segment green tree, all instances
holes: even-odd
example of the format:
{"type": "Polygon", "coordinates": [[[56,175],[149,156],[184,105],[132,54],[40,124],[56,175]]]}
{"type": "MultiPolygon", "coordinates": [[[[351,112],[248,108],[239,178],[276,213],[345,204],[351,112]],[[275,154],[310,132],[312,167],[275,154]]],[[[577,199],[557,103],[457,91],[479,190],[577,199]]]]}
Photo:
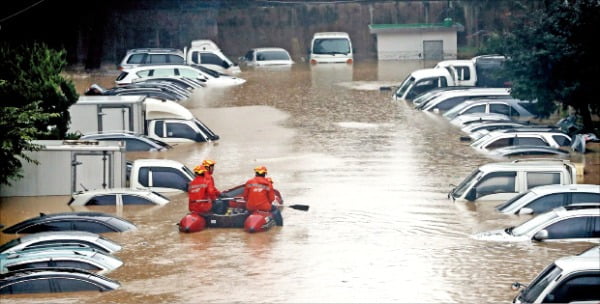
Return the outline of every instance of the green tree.
{"type": "Polygon", "coordinates": [[[0,172],[0,184],[10,184],[11,179],[20,178],[21,160],[36,162],[24,155],[24,151],[33,151],[40,148],[30,142],[35,139],[62,139],[66,134],[70,120],[68,108],[79,99],[72,82],[64,78],[61,73],[66,65],[66,52],[53,50],[42,44],[35,43],[30,45],[14,45],[4,44],[0,45],[0,134],[2,165],[0,172]]]}
{"type": "Polygon", "coordinates": [[[541,7],[517,18],[511,32],[502,34],[495,39],[488,41],[486,52],[505,54],[508,58],[505,71],[512,82],[511,96],[526,100],[538,100],[538,109],[544,118],[555,112],[558,103],[564,107],[571,106],[582,118],[585,131],[593,131],[591,111],[598,112],[598,106],[595,101],[598,92],[595,88],[600,70],[600,63],[595,56],[600,52],[595,33],[600,27],[600,0],[546,0],[541,7]]]}

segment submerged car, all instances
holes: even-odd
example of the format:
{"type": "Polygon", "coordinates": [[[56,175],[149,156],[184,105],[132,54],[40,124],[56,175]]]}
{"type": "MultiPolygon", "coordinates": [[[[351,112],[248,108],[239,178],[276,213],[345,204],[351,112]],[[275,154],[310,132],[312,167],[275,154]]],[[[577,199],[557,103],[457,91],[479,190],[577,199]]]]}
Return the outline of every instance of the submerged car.
{"type": "Polygon", "coordinates": [[[502,147],[522,145],[548,146],[556,148],[570,146],[571,142],[571,138],[567,135],[554,129],[522,128],[524,129],[510,129],[493,131],[483,136],[470,145],[477,150],[487,152],[502,147]]]}
{"type": "Polygon", "coordinates": [[[571,206],[560,207],[541,214],[517,226],[474,234],[472,237],[477,240],[515,242],[532,241],[542,242],[543,241],[562,240],[600,242],[600,207],[596,206],[589,206],[569,205],[571,206]]]}
{"type": "Polygon", "coordinates": [[[479,201],[486,200],[507,200],[534,187],[552,184],[572,184],[576,183],[576,166],[567,160],[551,159],[520,159],[509,162],[503,162],[491,163],[480,166],[469,175],[457,186],[452,189],[447,196],[455,200],[479,201]]]}
{"type": "Polygon", "coordinates": [[[594,203],[600,207],[600,185],[586,184],[571,184],[567,185],[549,185],[536,187],[526,192],[522,193],[507,201],[497,206],[496,209],[500,212],[508,214],[536,214],[545,212],[558,207],[577,204],[594,203]]]}
{"type": "Polygon", "coordinates": [[[117,188],[107,188],[74,193],[67,205],[74,206],[110,205],[112,206],[135,205],[164,205],[170,202],[170,199],[159,193],[145,189],[117,188]]]}
{"type": "Polygon", "coordinates": [[[185,62],[184,53],[180,50],[172,48],[138,48],[136,49],[129,49],[118,65],[119,70],[129,69],[146,64],[184,64],[185,62]]]}
{"type": "Polygon", "coordinates": [[[24,269],[52,267],[63,267],[83,269],[101,274],[109,272],[121,266],[123,262],[110,254],[90,248],[66,247],[48,247],[42,248],[27,250],[4,254],[0,254],[0,273],[24,269]]]}
{"type": "Polygon", "coordinates": [[[570,155],[569,152],[561,149],[547,146],[523,145],[519,145],[515,146],[509,146],[496,149],[488,152],[490,156],[497,158],[526,157],[532,156],[533,157],[537,157],[550,156],[555,158],[568,159],[570,155]]]}
{"type": "Polygon", "coordinates": [[[288,51],[282,48],[276,48],[271,47],[267,48],[254,48],[250,50],[246,53],[244,57],[240,57],[240,64],[250,67],[291,67],[294,63],[289,54],[288,51]]]}
{"type": "Polygon", "coordinates": [[[71,212],[67,213],[45,214],[41,213],[38,217],[28,219],[11,226],[4,229],[2,233],[32,233],[50,231],[66,231],[70,230],[85,231],[95,233],[122,232],[137,229],[134,224],[122,218],[105,213],[95,212],[71,212]]]}
{"type": "Polygon", "coordinates": [[[113,253],[122,249],[122,246],[98,234],[82,231],[53,231],[51,232],[40,232],[22,236],[11,240],[0,246],[0,254],[29,250],[36,250],[40,248],[72,247],[91,248],[108,253],[113,253]]]}
{"type": "MultiPolygon", "coordinates": [[[[577,255],[559,258],[545,268],[513,299],[513,303],[596,303],[600,302],[600,246],[595,246],[577,255]]],[[[518,289],[523,286],[517,282],[513,284],[513,289],[518,289]]]]}
{"type": "Polygon", "coordinates": [[[101,292],[115,290],[120,287],[120,283],[116,281],[95,273],[76,268],[35,268],[33,269],[19,270],[0,275],[0,294],[18,294],[41,293],[75,292],[82,291],[99,291],[101,292]]]}
{"type": "Polygon", "coordinates": [[[204,82],[207,87],[227,87],[240,85],[246,82],[246,80],[237,77],[226,75],[199,65],[150,65],[148,66],[140,66],[130,69],[123,70],[120,75],[116,78],[115,83],[119,86],[130,84],[136,79],[162,77],[183,76],[204,82]]]}
{"type": "Polygon", "coordinates": [[[535,116],[522,105],[530,102],[516,99],[472,99],[459,104],[446,112],[442,115],[449,120],[451,120],[458,116],[466,114],[479,113],[486,114],[493,113],[506,115],[514,119],[531,118],[535,116]]]}

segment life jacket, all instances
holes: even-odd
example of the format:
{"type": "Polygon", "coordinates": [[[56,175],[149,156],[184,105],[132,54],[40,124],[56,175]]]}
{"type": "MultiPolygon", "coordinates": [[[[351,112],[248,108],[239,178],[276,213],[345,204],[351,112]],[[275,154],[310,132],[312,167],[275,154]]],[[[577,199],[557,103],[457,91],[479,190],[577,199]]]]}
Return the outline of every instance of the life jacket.
{"type": "Polygon", "coordinates": [[[264,211],[270,211],[272,207],[271,203],[275,200],[274,190],[271,182],[268,181],[265,177],[259,176],[255,176],[255,177],[247,181],[245,185],[244,192],[243,196],[246,201],[246,209],[252,212],[253,211],[259,210],[264,211]]]}
{"type": "Polygon", "coordinates": [[[210,184],[210,180],[205,176],[198,175],[188,186],[188,190],[189,204],[188,206],[190,211],[202,213],[206,213],[210,211],[212,207],[212,200],[215,199],[214,195],[214,191],[211,191],[210,184]]]}

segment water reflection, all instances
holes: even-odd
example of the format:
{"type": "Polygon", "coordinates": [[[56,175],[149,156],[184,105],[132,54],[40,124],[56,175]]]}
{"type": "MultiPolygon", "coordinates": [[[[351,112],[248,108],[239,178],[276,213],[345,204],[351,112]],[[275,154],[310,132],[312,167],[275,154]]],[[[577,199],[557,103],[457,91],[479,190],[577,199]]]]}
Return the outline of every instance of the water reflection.
{"type": "MultiPolygon", "coordinates": [[[[214,143],[182,144],[157,155],[127,154],[128,159],[150,157],[174,159],[192,168],[204,158],[216,159],[215,182],[221,190],[241,184],[253,175],[252,167],[265,164],[287,204],[309,204],[310,212],[283,209],[285,225],[264,233],[248,234],[238,229],[210,229],[194,234],[179,234],[176,224],[187,211],[186,194],[174,195],[170,204],[157,208],[94,209],[121,215],[138,225],[138,231],[106,235],[125,247],[117,256],[126,263],[108,276],[123,283],[120,290],[104,294],[53,296],[51,302],[160,302],[179,303],[202,302],[355,302],[507,302],[516,294],[508,288],[514,280],[527,282],[541,269],[556,258],[577,253],[591,246],[586,243],[529,243],[509,244],[475,241],[469,234],[521,223],[526,217],[499,215],[491,204],[453,203],[446,195],[451,186],[478,166],[491,161],[459,140],[460,132],[440,117],[414,110],[406,104],[391,101],[391,92],[377,89],[403,77],[414,65],[374,63],[355,63],[350,72],[340,72],[297,64],[288,71],[247,70],[237,75],[248,81],[239,87],[212,92],[202,91],[183,104],[222,138],[214,143]]],[[[66,198],[48,198],[9,198],[0,200],[0,222],[9,225],[42,212],[69,211],[66,198]]],[[[12,303],[48,302],[43,294],[9,298],[12,303]]],[[[112,74],[95,79],[110,84],[112,74]]]]}

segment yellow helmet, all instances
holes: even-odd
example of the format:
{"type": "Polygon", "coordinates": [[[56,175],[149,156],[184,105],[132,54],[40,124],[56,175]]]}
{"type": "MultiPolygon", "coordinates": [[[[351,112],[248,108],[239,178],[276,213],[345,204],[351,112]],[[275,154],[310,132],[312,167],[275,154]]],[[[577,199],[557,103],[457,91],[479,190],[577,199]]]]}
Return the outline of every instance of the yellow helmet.
{"type": "Polygon", "coordinates": [[[254,168],[254,171],[259,174],[263,174],[267,173],[267,168],[264,166],[259,166],[254,168]]]}
{"type": "Polygon", "coordinates": [[[199,165],[197,166],[192,170],[197,174],[202,174],[206,172],[207,170],[203,165],[199,165]]]}
{"type": "Polygon", "coordinates": [[[203,159],[202,166],[203,166],[207,167],[213,165],[217,164],[216,163],[214,160],[206,159],[204,161],[203,159]]]}

